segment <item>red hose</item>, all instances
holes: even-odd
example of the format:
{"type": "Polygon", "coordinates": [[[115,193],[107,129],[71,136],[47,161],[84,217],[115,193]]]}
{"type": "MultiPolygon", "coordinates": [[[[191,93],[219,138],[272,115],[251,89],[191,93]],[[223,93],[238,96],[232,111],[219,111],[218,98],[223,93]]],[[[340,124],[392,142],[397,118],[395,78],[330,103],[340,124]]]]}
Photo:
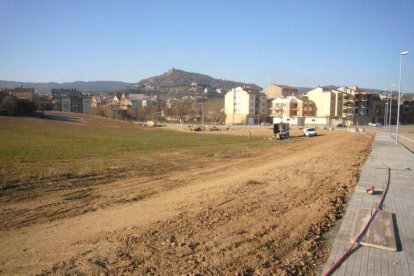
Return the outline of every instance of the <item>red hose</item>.
{"type": "Polygon", "coordinates": [[[385,198],[386,193],[387,193],[390,182],[390,169],[388,166],[388,179],[387,184],[379,202],[376,206],[373,213],[372,213],[370,218],[364,227],[355,239],[352,241],[350,246],[342,256],[330,267],[328,271],[327,271],[322,275],[326,276],[331,275],[342,263],[350,254],[353,248],[358,241],[368,228],[371,222],[382,205],[385,198]]]}

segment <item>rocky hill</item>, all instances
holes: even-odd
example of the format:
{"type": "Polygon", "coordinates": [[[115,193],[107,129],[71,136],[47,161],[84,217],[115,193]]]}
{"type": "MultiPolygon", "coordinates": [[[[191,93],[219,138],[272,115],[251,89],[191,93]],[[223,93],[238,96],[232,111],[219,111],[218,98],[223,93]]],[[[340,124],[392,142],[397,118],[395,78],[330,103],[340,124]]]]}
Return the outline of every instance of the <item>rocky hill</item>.
{"type": "Polygon", "coordinates": [[[173,68],[167,72],[159,76],[152,77],[144,79],[135,84],[136,87],[143,87],[147,86],[156,87],[170,88],[175,87],[190,87],[193,82],[203,86],[210,87],[214,89],[219,88],[226,90],[239,86],[248,85],[260,89],[260,87],[254,84],[249,84],[240,82],[218,79],[205,75],[197,73],[188,72],[173,68]]]}

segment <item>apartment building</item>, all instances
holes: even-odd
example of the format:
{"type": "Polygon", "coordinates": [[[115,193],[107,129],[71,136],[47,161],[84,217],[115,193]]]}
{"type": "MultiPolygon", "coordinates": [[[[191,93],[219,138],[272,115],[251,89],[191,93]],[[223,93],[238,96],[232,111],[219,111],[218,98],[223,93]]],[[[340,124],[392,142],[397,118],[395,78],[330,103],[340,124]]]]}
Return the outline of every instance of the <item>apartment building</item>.
{"type": "Polygon", "coordinates": [[[86,94],[82,94],[79,90],[75,89],[65,89],[52,89],[52,106],[53,110],[63,111],[64,112],[87,113],[87,114],[91,113],[91,107],[92,103],[91,96],[86,94]]]}
{"type": "Polygon", "coordinates": [[[282,97],[293,96],[298,95],[298,89],[287,85],[271,84],[264,89],[264,92],[268,98],[269,99],[284,98],[282,97]]]}
{"type": "Polygon", "coordinates": [[[259,90],[248,87],[240,87],[234,88],[227,92],[225,96],[225,104],[226,124],[258,124],[265,121],[268,113],[267,98],[265,94],[260,92],[259,90]]]}
{"type": "Polygon", "coordinates": [[[344,93],[343,119],[346,120],[349,125],[366,125],[370,123],[384,122],[385,110],[385,106],[386,100],[381,98],[379,94],[372,93],[368,91],[363,90],[356,86],[346,86],[337,89],[344,93]]]}
{"type": "Polygon", "coordinates": [[[289,123],[292,125],[296,125],[303,126],[305,122],[305,117],[311,116],[315,116],[315,106],[314,102],[306,98],[298,98],[294,96],[289,96],[285,98],[277,98],[271,101],[270,115],[273,119],[273,123],[281,123],[279,122],[289,123]]]}
{"type": "Polygon", "coordinates": [[[343,97],[344,93],[336,89],[324,87],[317,87],[306,94],[308,99],[314,102],[315,106],[315,113],[314,118],[306,120],[311,124],[335,125],[342,122],[344,98],[343,97]]]}
{"type": "Polygon", "coordinates": [[[314,102],[310,100],[305,96],[306,97],[298,98],[297,97],[298,107],[297,116],[300,117],[315,116],[315,110],[316,112],[315,104],[314,102]]]}

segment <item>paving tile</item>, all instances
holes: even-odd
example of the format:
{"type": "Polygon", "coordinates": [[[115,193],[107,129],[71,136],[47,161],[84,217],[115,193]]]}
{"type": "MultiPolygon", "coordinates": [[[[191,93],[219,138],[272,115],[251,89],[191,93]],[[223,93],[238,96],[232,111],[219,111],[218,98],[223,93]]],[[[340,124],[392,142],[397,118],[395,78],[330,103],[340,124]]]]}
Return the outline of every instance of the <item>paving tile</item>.
{"type": "Polygon", "coordinates": [[[322,271],[327,271],[332,264],[345,252],[350,243],[352,232],[355,222],[357,213],[360,208],[375,208],[381,196],[369,196],[365,193],[360,191],[372,184],[379,190],[383,190],[388,181],[388,166],[390,170],[390,186],[381,209],[393,213],[396,227],[397,247],[397,252],[393,252],[361,246],[351,254],[332,275],[414,275],[414,200],[412,200],[414,196],[414,154],[400,145],[395,145],[394,141],[384,133],[379,132],[376,136],[372,151],[362,169],[359,181],[353,194],[350,198],[342,222],[341,226],[333,243],[331,254],[322,271]]]}

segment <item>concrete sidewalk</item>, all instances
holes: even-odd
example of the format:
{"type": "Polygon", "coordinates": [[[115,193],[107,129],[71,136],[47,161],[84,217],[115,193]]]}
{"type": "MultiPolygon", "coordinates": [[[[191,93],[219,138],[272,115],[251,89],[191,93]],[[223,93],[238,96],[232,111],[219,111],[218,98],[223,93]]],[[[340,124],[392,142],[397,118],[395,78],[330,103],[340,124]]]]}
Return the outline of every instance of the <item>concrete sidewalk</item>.
{"type": "Polygon", "coordinates": [[[376,136],[372,151],[363,167],[357,187],[351,197],[338,233],[335,238],[328,261],[324,267],[323,272],[326,272],[329,268],[349,247],[353,238],[352,233],[356,219],[357,213],[360,208],[374,208],[380,199],[381,195],[369,195],[358,190],[363,190],[370,185],[375,185],[376,189],[382,190],[388,180],[388,166],[391,170],[390,183],[388,192],[381,210],[392,212],[395,216],[395,222],[397,245],[397,252],[388,251],[372,247],[362,246],[357,247],[332,275],[414,275],[414,155],[403,146],[395,144],[395,140],[389,137],[383,132],[378,132],[376,136]]]}

